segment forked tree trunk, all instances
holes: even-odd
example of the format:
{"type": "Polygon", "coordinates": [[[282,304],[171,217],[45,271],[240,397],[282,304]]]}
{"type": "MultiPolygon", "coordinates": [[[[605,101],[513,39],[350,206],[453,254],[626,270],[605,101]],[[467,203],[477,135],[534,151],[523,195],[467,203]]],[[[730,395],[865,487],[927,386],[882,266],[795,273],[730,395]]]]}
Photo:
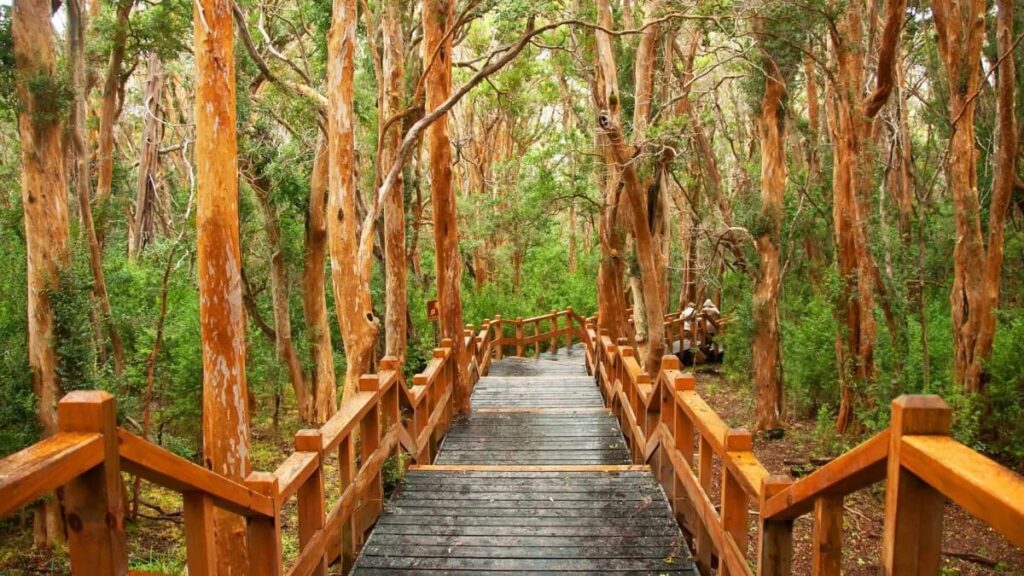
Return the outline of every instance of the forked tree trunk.
{"type": "MultiPolygon", "coordinates": [[[[452,338],[456,358],[461,359],[464,353],[463,324],[460,289],[461,279],[461,263],[459,254],[456,199],[452,184],[450,139],[446,112],[427,128],[426,141],[428,146],[437,279],[437,292],[439,307],[441,338],[452,338]]],[[[454,25],[454,0],[424,0],[422,6],[424,67],[426,71],[425,84],[425,109],[428,114],[446,101],[451,93],[451,65],[452,35],[446,33],[449,26],[454,25]],[[434,63],[429,64],[435,52],[434,63]]],[[[469,409],[468,376],[456,370],[455,403],[457,410],[464,411],[469,409]]]]}
{"type": "MultiPolygon", "coordinates": [[[[599,328],[619,336],[629,332],[626,317],[626,307],[623,292],[623,280],[625,273],[625,250],[624,231],[618,226],[619,174],[611,154],[607,135],[600,130],[596,138],[598,148],[605,158],[604,197],[599,222],[599,237],[601,252],[598,279],[599,328]]],[[[597,108],[606,112],[610,122],[620,125],[620,101],[616,64],[609,34],[597,29],[595,36],[597,65],[595,69],[594,97],[597,108]]],[[[611,13],[607,0],[597,0],[598,23],[605,29],[613,29],[611,13]]]]}
{"type": "MultiPolygon", "coordinates": [[[[50,0],[17,0],[12,8],[12,28],[17,90],[19,102],[18,121],[22,161],[21,188],[27,259],[28,360],[41,434],[48,437],[57,431],[56,405],[62,390],[57,370],[59,362],[54,337],[54,321],[49,294],[59,289],[59,276],[69,262],[68,242],[67,183],[63,159],[61,122],[50,110],[51,94],[39,86],[58,86],[50,0]]],[[[50,497],[35,517],[35,541],[37,545],[49,546],[63,539],[63,527],[57,500],[50,497]]]]}
{"type": "Polygon", "coordinates": [[[325,259],[327,251],[327,205],[329,155],[326,140],[321,140],[317,145],[310,185],[310,196],[305,235],[305,253],[303,271],[303,307],[313,367],[311,386],[313,424],[323,424],[337,411],[337,397],[335,369],[326,295],[325,259]]]}
{"type": "Polygon", "coordinates": [[[769,58],[765,59],[765,89],[761,104],[759,123],[761,146],[761,222],[756,244],[760,260],[753,299],[754,328],[753,349],[754,380],[757,388],[755,430],[775,429],[781,426],[783,410],[783,392],[779,368],[780,355],[778,301],[781,278],[779,252],[780,248],[783,201],[787,175],[786,168],[786,112],[784,102],[785,84],[777,65],[769,58]]]}
{"type": "MultiPolygon", "coordinates": [[[[384,235],[386,291],[386,332],[385,353],[398,359],[401,364],[405,363],[407,344],[407,276],[404,189],[403,180],[400,174],[384,201],[384,235]]],[[[404,51],[401,22],[402,8],[400,0],[387,0],[384,5],[382,22],[383,34],[383,84],[385,92],[382,96],[383,117],[389,118],[403,110],[404,78],[404,51]]],[[[401,131],[395,126],[382,136],[381,173],[387,173],[395,162],[400,160],[398,154],[401,142],[401,131]]]]}
{"type": "Polygon", "coordinates": [[[355,389],[359,377],[370,369],[378,328],[370,304],[370,286],[361,272],[359,253],[359,216],[357,212],[357,191],[354,178],[355,157],[353,93],[354,61],[357,16],[355,0],[334,0],[328,44],[328,112],[329,168],[328,234],[335,302],[344,345],[347,364],[342,400],[348,398],[355,389]]]}
{"type": "Polygon", "coordinates": [[[154,238],[156,225],[156,213],[158,202],[156,182],[156,173],[159,163],[159,148],[163,131],[163,123],[161,119],[160,98],[163,82],[163,67],[156,53],[150,55],[147,66],[147,80],[143,100],[145,115],[139,154],[139,164],[136,189],[135,211],[129,241],[129,257],[137,257],[154,238]]]}
{"type": "Polygon", "coordinates": [[[86,102],[87,84],[87,74],[85,58],[85,33],[87,26],[86,10],[81,0],[70,0],[67,5],[69,50],[70,54],[71,79],[74,90],[71,123],[73,154],[75,165],[75,187],[78,197],[83,226],[89,245],[90,267],[94,283],[93,294],[100,308],[100,317],[111,343],[115,377],[120,377],[125,367],[125,356],[123,343],[112,317],[112,312],[102,267],[102,251],[93,222],[90,189],[90,177],[89,156],[86,132],[87,108],[86,102]]]}
{"type": "MultiPolygon", "coordinates": [[[[238,207],[238,180],[233,22],[230,4],[219,0],[197,0],[194,12],[194,51],[196,64],[195,99],[197,214],[197,265],[199,273],[200,316],[203,362],[203,451],[206,468],[241,483],[250,473],[248,394],[246,378],[245,316],[242,297],[238,207]]],[[[248,574],[246,521],[239,516],[218,508],[213,512],[219,574],[248,574]]]]}

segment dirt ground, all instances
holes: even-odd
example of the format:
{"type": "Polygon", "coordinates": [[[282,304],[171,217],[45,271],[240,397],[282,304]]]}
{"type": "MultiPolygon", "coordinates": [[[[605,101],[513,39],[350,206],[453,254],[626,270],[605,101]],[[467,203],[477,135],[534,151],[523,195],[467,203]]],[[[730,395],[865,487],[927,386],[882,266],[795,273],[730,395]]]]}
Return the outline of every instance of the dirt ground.
{"type": "MultiPolygon", "coordinates": [[[[944,519],[944,532],[942,576],[1024,576],[1024,550],[1016,547],[990,528],[953,504],[947,504],[944,519]]],[[[881,565],[884,501],[884,484],[879,484],[845,498],[842,574],[850,576],[875,576],[881,573],[881,565]]],[[[791,465],[795,461],[807,460],[811,458],[836,456],[842,445],[853,446],[865,438],[837,439],[816,432],[815,421],[790,417],[783,439],[771,440],[761,433],[755,436],[754,451],[771,474],[790,474],[810,471],[809,467],[791,465]]],[[[697,372],[697,390],[729,425],[735,427],[750,427],[754,417],[754,396],[750,388],[731,383],[714,368],[702,368],[697,372]]],[[[809,514],[796,520],[794,528],[794,575],[810,574],[812,521],[809,514]]]]}

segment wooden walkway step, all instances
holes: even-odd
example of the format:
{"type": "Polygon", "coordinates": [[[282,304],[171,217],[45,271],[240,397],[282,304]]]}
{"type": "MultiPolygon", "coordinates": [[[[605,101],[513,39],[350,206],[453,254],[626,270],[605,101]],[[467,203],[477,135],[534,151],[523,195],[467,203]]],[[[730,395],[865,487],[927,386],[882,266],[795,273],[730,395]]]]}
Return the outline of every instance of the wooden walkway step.
{"type": "Polygon", "coordinates": [[[471,413],[458,418],[447,434],[433,465],[412,466],[365,544],[354,568],[356,574],[435,574],[456,573],[549,574],[612,573],[697,575],[695,567],[664,493],[647,466],[633,465],[616,418],[606,409],[593,379],[586,375],[581,356],[570,350],[561,356],[545,354],[539,359],[508,358],[492,363],[490,376],[480,379],[471,398],[471,413]]]}

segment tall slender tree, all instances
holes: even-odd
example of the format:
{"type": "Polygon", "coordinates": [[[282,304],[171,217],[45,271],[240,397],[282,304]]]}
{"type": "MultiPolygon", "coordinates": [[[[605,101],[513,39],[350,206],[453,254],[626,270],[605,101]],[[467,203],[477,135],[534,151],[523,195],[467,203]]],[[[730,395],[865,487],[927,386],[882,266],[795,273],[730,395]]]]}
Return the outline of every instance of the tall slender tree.
{"type": "MultiPolygon", "coordinates": [[[[16,73],[15,77],[19,102],[18,121],[22,160],[21,189],[27,258],[28,358],[33,388],[37,401],[37,417],[42,435],[49,436],[57,431],[56,405],[61,392],[51,294],[59,289],[60,276],[69,262],[69,239],[66,172],[63,160],[61,123],[63,111],[60,96],[67,93],[58,77],[51,14],[52,3],[46,0],[19,0],[13,4],[12,30],[16,73]]],[[[35,544],[48,546],[63,538],[63,526],[57,501],[50,497],[35,518],[35,544]]]]}
{"type": "MultiPolygon", "coordinates": [[[[203,368],[203,454],[206,467],[233,480],[243,481],[250,472],[248,391],[246,377],[245,317],[242,296],[238,206],[238,174],[233,23],[231,5],[220,0],[197,0],[194,11],[195,105],[197,212],[197,247],[203,368]]],[[[240,516],[217,508],[214,513],[218,574],[248,574],[246,522],[240,516]]]]}

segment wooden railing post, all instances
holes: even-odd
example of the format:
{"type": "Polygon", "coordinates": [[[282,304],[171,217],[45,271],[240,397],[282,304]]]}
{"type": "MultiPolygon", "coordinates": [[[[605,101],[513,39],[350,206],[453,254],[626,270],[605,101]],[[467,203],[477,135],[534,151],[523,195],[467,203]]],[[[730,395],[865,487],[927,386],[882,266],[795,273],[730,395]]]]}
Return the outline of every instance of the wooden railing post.
{"type": "Polygon", "coordinates": [[[127,573],[127,558],[116,417],[116,404],[113,396],[103,391],[74,391],[65,396],[58,404],[59,427],[62,432],[90,432],[103,434],[104,444],[104,459],[102,463],[68,483],[64,489],[66,522],[72,574],[122,575],[127,573]]]}
{"type": "Polygon", "coordinates": [[[844,496],[840,494],[825,494],[815,498],[814,505],[812,543],[812,576],[838,576],[841,570],[843,509],[844,496]]]}
{"type": "MultiPolygon", "coordinates": [[[[757,570],[757,576],[790,576],[792,570],[793,548],[793,520],[765,520],[761,517],[760,540],[757,570]]],[[[763,510],[765,501],[780,493],[794,482],[788,476],[774,475],[762,478],[759,509],[763,510]]]]}
{"type": "Polygon", "coordinates": [[[281,519],[277,477],[268,472],[252,472],[246,479],[245,484],[256,492],[272,499],[274,503],[274,517],[253,517],[248,519],[248,533],[249,573],[255,576],[280,576],[283,572],[283,556],[281,542],[281,519]]]}
{"type": "MultiPolygon", "coordinates": [[[[696,503],[690,502],[686,495],[686,490],[678,475],[674,475],[674,491],[676,496],[673,508],[676,514],[677,521],[688,529],[691,534],[698,534],[701,523],[696,516],[696,503]]],[[[687,414],[677,406],[677,414],[674,424],[674,434],[675,448],[681,453],[687,465],[692,466],[694,458],[694,425],[687,414]]],[[[685,391],[691,391],[695,389],[695,377],[691,374],[679,374],[673,383],[676,394],[685,391]]]]}
{"type": "Polygon", "coordinates": [[[535,320],[532,322],[533,328],[534,352],[534,358],[539,358],[541,351],[541,344],[540,337],[542,333],[541,324],[541,320],[535,320]]]}
{"type": "Polygon", "coordinates": [[[502,320],[502,316],[500,314],[495,316],[494,322],[496,326],[494,337],[496,346],[495,354],[495,358],[499,360],[503,359],[503,345],[504,333],[502,320]]]}
{"type": "MultiPolygon", "coordinates": [[[[748,497],[742,486],[728,467],[723,463],[722,471],[721,510],[721,520],[724,531],[732,537],[741,553],[745,552],[747,548],[748,497]]],[[[752,450],[752,436],[749,431],[737,429],[730,429],[725,435],[723,462],[729,452],[748,452],[752,450]]],[[[722,574],[727,575],[732,574],[723,563],[720,567],[722,574]]]]}
{"type": "Polygon", "coordinates": [[[892,402],[884,522],[883,563],[885,576],[929,576],[938,574],[941,560],[942,522],[945,499],[939,492],[902,467],[901,458],[902,437],[906,435],[949,435],[952,416],[950,408],[940,397],[932,395],[903,395],[892,402]]]}
{"type": "MultiPolygon", "coordinates": [[[[359,431],[360,462],[367,463],[381,445],[382,435],[381,417],[382,402],[378,400],[376,406],[367,413],[360,421],[359,431]]],[[[371,526],[373,519],[377,518],[382,510],[383,492],[382,473],[378,471],[364,492],[359,512],[357,516],[357,530],[362,531],[371,526]]],[[[379,378],[373,374],[360,377],[357,389],[361,392],[379,392],[379,378]]]]}
{"type": "Polygon", "coordinates": [[[549,347],[549,353],[554,354],[559,349],[558,338],[558,313],[555,309],[550,311],[551,316],[550,325],[551,331],[551,335],[549,347]]]}
{"type": "Polygon", "coordinates": [[[516,355],[519,357],[524,357],[524,347],[523,342],[524,338],[523,321],[523,317],[518,317],[515,322],[516,351],[516,355]]]}
{"type": "MultiPolygon", "coordinates": [[[[295,437],[295,445],[298,452],[313,453],[317,455],[317,468],[300,487],[297,493],[298,523],[298,531],[300,550],[304,550],[309,543],[319,530],[323,529],[325,525],[325,509],[323,471],[322,435],[320,430],[299,430],[295,437]]],[[[321,550],[319,559],[315,566],[309,574],[313,576],[326,576],[327,560],[323,554],[325,550],[321,550]]]]}
{"type": "Polygon", "coordinates": [[[214,505],[213,500],[209,495],[199,492],[185,492],[183,496],[183,515],[188,573],[216,575],[217,571],[217,563],[214,524],[213,518],[214,512],[214,505]]]}
{"type": "MultiPolygon", "coordinates": [[[[341,570],[343,574],[349,573],[355,561],[358,549],[356,537],[354,508],[355,510],[357,503],[353,503],[352,510],[348,511],[348,516],[342,520],[340,532],[340,541],[341,570]]],[[[356,475],[356,464],[355,447],[352,435],[348,434],[341,441],[339,445],[339,492],[344,493],[352,484],[356,475]]]]}
{"type": "Polygon", "coordinates": [[[566,342],[566,346],[571,348],[574,343],[574,338],[575,334],[574,330],[573,309],[572,307],[566,307],[564,314],[565,314],[567,333],[566,342]]]}

